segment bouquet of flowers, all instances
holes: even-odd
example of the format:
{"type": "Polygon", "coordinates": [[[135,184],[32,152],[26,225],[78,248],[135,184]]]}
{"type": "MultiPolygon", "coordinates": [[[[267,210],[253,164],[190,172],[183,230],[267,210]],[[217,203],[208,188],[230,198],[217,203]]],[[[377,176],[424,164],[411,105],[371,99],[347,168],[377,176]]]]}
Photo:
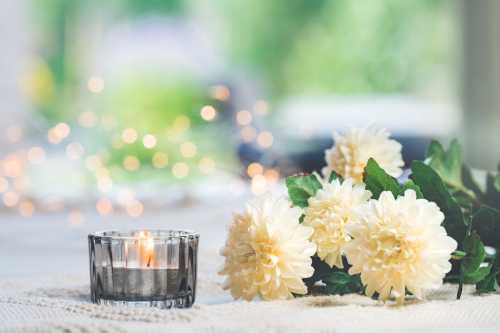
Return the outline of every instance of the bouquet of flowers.
{"type": "Polygon", "coordinates": [[[229,229],[227,241],[220,253],[226,258],[220,274],[227,276],[224,286],[237,299],[251,300],[260,296],[263,300],[284,299],[307,294],[335,294],[360,293],[383,301],[394,299],[400,304],[408,297],[424,298],[426,291],[438,288],[445,282],[457,283],[457,299],[461,296],[463,284],[475,284],[478,294],[499,291],[500,256],[494,248],[500,249],[500,173],[486,175],[486,185],[481,187],[475,181],[469,168],[463,163],[461,149],[457,141],[453,141],[446,151],[438,141],[430,143],[425,161],[412,161],[409,179],[401,183],[397,179],[402,173],[401,144],[391,139],[388,131],[372,128],[350,129],[345,134],[334,134],[335,145],[325,152],[327,166],[322,170],[323,174],[297,175],[286,178],[288,198],[275,197],[269,194],[253,199],[242,213],[236,214],[229,229]]]}

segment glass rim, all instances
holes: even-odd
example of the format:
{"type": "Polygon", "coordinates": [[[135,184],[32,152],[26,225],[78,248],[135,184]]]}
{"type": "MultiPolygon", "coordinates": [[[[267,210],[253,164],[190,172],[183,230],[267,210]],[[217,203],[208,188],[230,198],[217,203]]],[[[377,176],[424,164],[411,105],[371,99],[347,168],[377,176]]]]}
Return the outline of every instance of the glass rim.
{"type": "Polygon", "coordinates": [[[131,234],[143,232],[150,233],[147,238],[155,240],[182,239],[181,238],[195,239],[199,239],[199,233],[192,230],[186,229],[133,229],[128,231],[112,230],[105,230],[93,232],[87,235],[90,238],[98,239],[115,240],[136,240],[139,238],[131,234]]]}

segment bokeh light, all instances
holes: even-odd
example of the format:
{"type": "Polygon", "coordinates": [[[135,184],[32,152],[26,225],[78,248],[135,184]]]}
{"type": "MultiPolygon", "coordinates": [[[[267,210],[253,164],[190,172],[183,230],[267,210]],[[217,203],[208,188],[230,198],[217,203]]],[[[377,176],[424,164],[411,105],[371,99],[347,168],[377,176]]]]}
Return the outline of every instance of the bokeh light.
{"type": "Polygon", "coordinates": [[[187,158],[191,158],[197,155],[197,147],[194,143],[190,142],[185,142],[180,145],[180,152],[183,157],[187,158]]]}
{"type": "Polygon", "coordinates": [[[229,88],[223,85],[216,85],[211,87],[209,92],[211,97],[220,101],[227,101],[230,97],[230,92],[229,88]]]}
{"type": "Polygon", "coordinates": [[[140,163],[139,159],[135,156],[131,155],[127,155],[123,161],[123,167],[128,171],[135,171],[139,169],[140,167],[140,163]]]}
{"type": "Polygon", "coordinates": [[[80,143],[76,142],[72,142],[66,146],[66,154],[70,160],[76,160],[80,159],[83,155],[85,151],[83,146],[80,143]]]}
{"type": "Polygon", "coordinates": [[[179,163],[175,163],[172,168],[172,173],[174,176],[175,177],[180,179],[183,178],[187,177],[189,173],[189,167],[186,163],[182,162],[177,162],[179,163]]]}
{"type": "Polygon", "coordinates": [[[96,203],[96,209],[99,215],[104,216],[111,214],[113,211],[113,206],[111,201],[107,198],[100,198],[96,203]]]}
{"type": "Polygon", "coordinates": [[[214,120],[217,114],[217,113],[216,109],[212,106],[208,105],[205,105],[200,111],[200,115],[204,121],[210,121],[214,120]]]}
{"type": "Polygon", "coordinates": [[[87,86],[90,92],[95,93],[100,93],[103,91],[104,87],[104,79],[101,77],[97,76],[94,76],[90,77],[87,83],[87,86]]]}
{"type": "Polygon", "coordinates": [[[199,168],[202,173],[207,175],[212,174],[215,170],[216,165],[215,161],[211,158],[207,157],[203,157],[199,162],[199,168]]]}
{"type": "Polygon", "coordinates": [[[36,146],[29,149],[27,153],[27,158],[30,163],[35,164],[39,164],[43,162],[45,160],[46,156],[45,150],[41,147],[36,146]]]}
{"type": "Polygon", "coordinates": [[[260,146],[265,149],[270,148],[273,144],[274,139],[272,134],[271,133],[267,131],[262,131],[257,137],[257,142],[259,145],[260,146]]]}
{"type": "Polygon", "coordinates": [[[241,110],[243,111],[238,111],[236,115],[236,120],[239,126],[246,126],[252,123],[252,115],[249,111],[245,110],[241,110]]]}
{"type": "Polygon", "coordinates": [[[78,209],[73,209],[69,212],[68,217],[68,222],[73,226],[79,226],[84,223],[85,219],[85,217],[83,213],[78,209]]]}
{"type": "Polygon", "coordinates": [[[160,169],[166,167],[168,164],[168,156],[166,153],[162,152],[157,152],[153,155],[152,159],[152,163],[154,167],[160,169]]]}
{"type": "Polygon", "coordinates": [[[132,128],[127,128],[123,130],[122,133],[121,137],[124,143],[128,144],[132,144],[133,143],[137,140],[138,136],[138,134],[136,130],[132,128]]]}
{"type": "Polygon", "coordinates": [[[19,200],[19,194],[13,191],[8,191],[3,194],[3,201],[5,205],[5,206],[10,207],[16,206],[19,200]]]}
{"type": "Polygon", "coordinates": [[[144,208],[143,204],[140,201],[136,200],[132,200],[126,204],[125,209],[128,215],[135,218],[140,216],[143,214],[144,208]]]}
{"type": "Polygon", "coordinates": [[[78,118],[78,122],[82,127],[87,128],[91,128],[95,127],[98,121],[97,114],[96,116],[95,112],[90,111],[81,112],[78,118]]]}
{"type": "Polygon", "coordinates": [[[247,173],[250,178],[254,177],[263,173],[264,168],[263,167],[260,163],[256,162],[252,162],[254,163],[250,163],[247,168],[247,173]]]}
{"type": "Polygon", "coordinates": [[[143,144],[145,148],[150,149],[151,149],[155,147],[157,143],[157,140],[155,136],[151,134],[146,134],[143,138],[143,144]]]}
{"type": "Polygon", "coordinates": [[[254,141],[257,136],[257,132],[255,128],[251,126],[246,126],[242,128],[240,132],[242,140],[248,143],[254,141]]]}
{"type": "Polygon", "coordinates": [[[34,204],[29,200],[22,200],[24,201],[20,202],[18,209],[19,210],[19,214],[24,217],[30,217],[34,214],[35,208],[34,204]]]}

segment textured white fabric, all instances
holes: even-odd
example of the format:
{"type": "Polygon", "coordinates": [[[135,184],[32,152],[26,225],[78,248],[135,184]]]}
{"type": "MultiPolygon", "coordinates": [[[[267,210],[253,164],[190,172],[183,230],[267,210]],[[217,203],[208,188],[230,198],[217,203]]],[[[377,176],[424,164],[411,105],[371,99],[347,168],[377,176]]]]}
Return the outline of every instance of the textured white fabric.
{"type": "Polygon", "coordinates": [[[192,309],[161,310],[157,309],[100,306],[89,303],[87,280],[82,277],[55,278],[43,281],[21,280],[0,283],[0,332],[163,332],[175,329],[183,331],[216,331],[239,332],[244,331],[289,332],[309,330],[346,332],[361,331],[400,331],[463,332],[474,330],[497,332],[500,325],[500,295],[480,296],[472,295],[473,288],[467,288],[463,300],[455,302],[456,285],[446,285],[441,290],[430,295],[427,301],[414,301],[404,306],[383,305],[366,297],[356,295],[304,297],[288,301],[256,302],[233,302],[215,281],[201,274],[198,291],[200,298],[192,309]]]}
{"type": "Polygon", "coordinates": [[[215,200],[216,204],[196,204],[146,214],[140,220],[119,216],[104,218],[87,213],[85,223],[76,227],[67,225],[66,215],[42,215],[30,220],[12,216],[0,216],[0,332],[111,332],[173,332],[177,331],[210,332],[361,332],[381,331],[386,332],[500,332],[500,294],[485,296],[472,295],[473,288],[467,288],[463,300],[455,301],[456,286],[446,286],[428,297],[428,301],[413,302],[401,307],[380,304],[366,297],[355,295],[343,296],[303,297],[288,301],[256,302],[232,301],[230,296],[220,288],[221,278],[216,273],[222,262],[218,252],[225,239],[225,227],[231,218],[231,212],[243,206],[244,199],[215,200]],[[88,254],[86,237],[89,232],[104,229],[159,228],[190,228],[200,232],[198,292],[195,306],[190,309],[166,310],[101,306],[94,305],[89,302],[88,254]]]}

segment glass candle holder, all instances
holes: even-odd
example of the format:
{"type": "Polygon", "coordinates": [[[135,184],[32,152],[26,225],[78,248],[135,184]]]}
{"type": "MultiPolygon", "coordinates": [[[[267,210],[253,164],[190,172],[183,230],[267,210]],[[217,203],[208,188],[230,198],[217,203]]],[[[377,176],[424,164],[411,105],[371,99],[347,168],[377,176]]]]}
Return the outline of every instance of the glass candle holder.
{"type": "Polygon", "coordinates": [[[128,232],[106,231],[93,233],[88,236],[90,271],[91,299],[93,303],[101,304],[139,306],[166,308],[184,308],[191,307],[195,300],[196,293],[198,234],[193,232],[180,230],[137,230],[128,232]]]}

